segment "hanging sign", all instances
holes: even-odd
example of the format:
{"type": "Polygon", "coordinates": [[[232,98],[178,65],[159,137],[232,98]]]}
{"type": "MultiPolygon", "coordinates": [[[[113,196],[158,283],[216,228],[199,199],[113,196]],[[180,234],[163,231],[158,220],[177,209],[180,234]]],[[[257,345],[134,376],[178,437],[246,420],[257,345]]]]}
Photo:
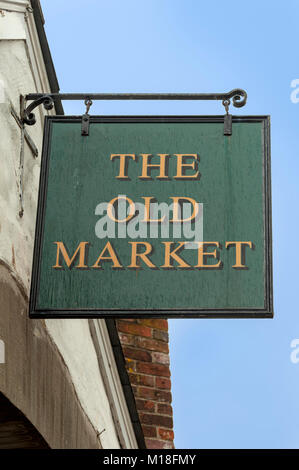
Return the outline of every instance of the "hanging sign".
{"type": "Polygon", "coordinates": [[[233,117],[231,137],[223,135],[223,116],[161,117],[89,117],[89,136],[81,136],[81,117],[46,117],[42,160],[30,304],[30,318],[135,317],[229,317],[238,318],[273,316],[272,296],[271,223],[269,118],[264,116],[233,117]]]}

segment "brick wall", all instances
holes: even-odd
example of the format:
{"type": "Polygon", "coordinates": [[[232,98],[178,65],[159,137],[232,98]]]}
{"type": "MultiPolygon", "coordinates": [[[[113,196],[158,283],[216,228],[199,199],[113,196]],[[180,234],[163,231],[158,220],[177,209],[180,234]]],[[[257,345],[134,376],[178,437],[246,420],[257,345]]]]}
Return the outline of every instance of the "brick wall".
{"type": "Polygon", "coordinates": [[[161,319],[141,319],[136,320],[118,320],[117,325],[129,375],[133,390],[139,415],[145,438],[147,448],[157,449],[170,448],[174,448],[173,441],[174,437],[173,428],[171,388],[169,357],[168,334],[168,324],[167,320],[161,319]]]}

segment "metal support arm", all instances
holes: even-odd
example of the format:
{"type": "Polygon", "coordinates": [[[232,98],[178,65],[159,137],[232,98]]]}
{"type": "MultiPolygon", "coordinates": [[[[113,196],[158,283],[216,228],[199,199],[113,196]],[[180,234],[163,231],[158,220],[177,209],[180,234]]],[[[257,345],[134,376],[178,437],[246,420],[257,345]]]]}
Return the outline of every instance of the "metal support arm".
{"type": "Polygon", "coordinates": [[[32,102],[28,107],[24,107],[22,114],[22,121],[28,125],[33,125],[36,121],[33,111],[38,105],[43,104],[44,108],[48,110],[53,108],[55,100],[138,100],[214,100],[229,101],[231,99],[234,106],[238,108],[243,107],[247,101],[247,94],[245,90],[241,89],[235,89],[226,93],[135,93],[79,93],[52,93],[47,94],[37,93],[33,93],[26,95],[25,99],[32,102]]]}

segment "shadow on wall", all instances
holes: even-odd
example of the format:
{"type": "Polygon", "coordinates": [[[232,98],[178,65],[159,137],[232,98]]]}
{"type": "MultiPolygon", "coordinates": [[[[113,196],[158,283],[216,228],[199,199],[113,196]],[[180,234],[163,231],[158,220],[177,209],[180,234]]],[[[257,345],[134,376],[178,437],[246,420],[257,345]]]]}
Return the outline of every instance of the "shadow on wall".
{"type": "Polygon", "coordinates": [[[19,410],[0,392],[0,449],[48,449],[49,447],[46,442],[29,420],[25,417],[23,413],[19,410]]]}

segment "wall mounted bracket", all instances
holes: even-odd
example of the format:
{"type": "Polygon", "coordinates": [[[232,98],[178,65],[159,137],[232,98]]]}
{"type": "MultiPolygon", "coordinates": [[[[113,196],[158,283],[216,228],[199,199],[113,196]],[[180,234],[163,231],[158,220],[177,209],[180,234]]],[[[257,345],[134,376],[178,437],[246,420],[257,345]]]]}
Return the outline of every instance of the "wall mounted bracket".
{"type": "MultiPolygon", "coordinates": [[[[28,125],[33,125],[36,121],[33,111],[36,107],[42,104],[47,111],[53,108],[55,101],[60,100],[81,100],[85,101],[104,100],[219,100],[223,102],[230,102],[231,99],[234,107],[239,108],[243,107],[247,101],[247,94],[245,90],[241,89],[234,89],[226,93],[134,93],[62,93],[51,93],[47,94],[41,93],[31,93],[26,95],[24,106],[22,112],[22,122],[28,125]],[[26,106],[27,101],[33,101],[27,107],[26,106]]],[[[225,129],[225,135],[230,135],[232,134],[225,129]]],[[[227,124],[227,118],[223,120],[227,124]]]]}
{"type": "Polygon", "coordinates": [[[24,124],[30,125],[34,125],[36,122],[35,114],[32,111],[38,106],[42,104],[46,110],[51,110],[54,106],[54,101],[51,95],[45,94],[39,94],[39,96],[38,97],[33,99],[32,103],[26,107],[26,103],[28,99],[28,94],[25,98],[25,100],[21,100],[21,119],[24,124]]]}

